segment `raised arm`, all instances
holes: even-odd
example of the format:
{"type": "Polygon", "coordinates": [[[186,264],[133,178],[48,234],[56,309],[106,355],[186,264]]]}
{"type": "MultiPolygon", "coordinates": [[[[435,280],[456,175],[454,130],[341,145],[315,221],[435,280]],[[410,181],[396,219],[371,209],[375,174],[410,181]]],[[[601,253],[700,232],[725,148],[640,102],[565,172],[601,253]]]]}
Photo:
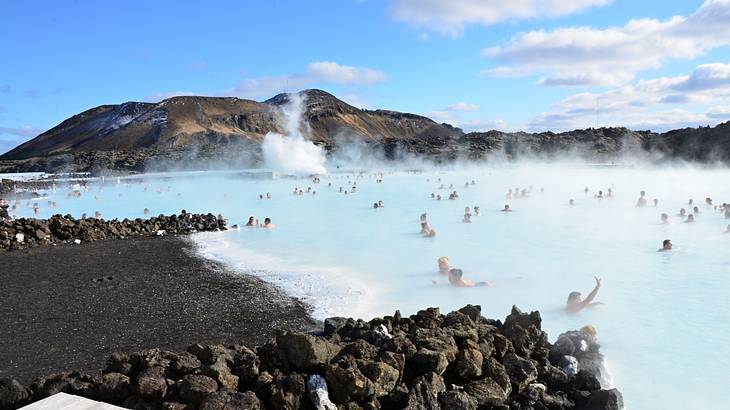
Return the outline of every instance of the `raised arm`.
{"type": "Polygon", "coordinates": [[[595,281],[596,281],[596,285],[594,288],[586,298],[580,303],[581,307],[581,309],[590,305],[597,295],[598,292],[601,286],[601,279],[597,277],[594,277],[595,281]]]}

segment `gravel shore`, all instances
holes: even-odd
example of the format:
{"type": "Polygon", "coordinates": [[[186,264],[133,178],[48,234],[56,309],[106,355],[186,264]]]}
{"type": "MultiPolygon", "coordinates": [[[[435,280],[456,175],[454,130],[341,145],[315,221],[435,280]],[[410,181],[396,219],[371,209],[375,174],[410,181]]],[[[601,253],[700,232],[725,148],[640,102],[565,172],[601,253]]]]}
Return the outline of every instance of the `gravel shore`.
{"type": "Polygon", "coordinates": [[[153,347],[172,350],[183,350],[192,343],[260,345],[277,330],[307,331],[317,327],[304,304],[257,278],[230,272],[220,265],[196,256],[192,241],[179,237],[112,239],[76,246],[70,245],[25,249],[0,254],[0,377],[11,377],[29,383],[33,378],[59,371],[74,369],[91,372],[102,367],[112,351],[130,352],[153,347]]]}

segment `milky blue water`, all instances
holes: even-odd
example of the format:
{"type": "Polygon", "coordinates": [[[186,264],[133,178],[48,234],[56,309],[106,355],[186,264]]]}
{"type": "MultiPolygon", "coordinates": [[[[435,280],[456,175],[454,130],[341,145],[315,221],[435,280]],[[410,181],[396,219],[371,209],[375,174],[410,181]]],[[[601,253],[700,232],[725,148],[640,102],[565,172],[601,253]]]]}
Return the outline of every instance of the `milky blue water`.
{"type": "MultiPolygon", "coordinates": [[[[534,165],[422,172],[386,171],[380,184],[375,173],[330,173],[317,184],[308,179],[248,179],[222,173],[195,174],[197,178],[149,179],[140,184],[110,179],[74,200],[66,197],[68,190],[59,187],[40,203],[40,218],[56,213],[90,214],[98,210],[107,218],[142,217],[145,206],[154,214],[186,211],[221,213],[242,226],[249,215],[272,218],[276,229],[248,228],[194,236],[202,254],[266,279],[310,304],[317,318],[338,315],[368,317],[402,311],[404,315],[432,305],[448,311],[469,303],[482,305],[484,315],[503,319],[514,303],[525,311],[539,309],[552,341],[561,332],[588,324],[595,325],[616,386],[622,390],[628,408],[723,408],[730,364],[730,307],[727,302],[730,285],[730,235],[723,234],[730,221],[703,201],[711,196],[717,204],[730,201],[730,170],[663,169],[542,165],[534,165]],[[432,284],[432,280],[446,282],[437,272],[436,258],[447,255],[468,279],[491,281],[495,288],[459,288],[432,284]],[[594,286],[594,275],[604,279],[597,299],[606,304],[572,316],[562,311],[569,291],[577,290],[586,295],[594,286]],[[693,225],[674,215],[692,198],[700,210],[693,225]],[[419,236],[419,215],[424,212],[438,233],[433,239],[419,236]],[[470,224],[461,222],[465,206],[480,206],[482,214],[470,224]],[[529,198],[505,199],[508,189],[532,187],[529,198]],[[669,253],[656,252],[664,239],[672,239],[676,249],[669,253]],[[635,208],[640,189],[647,190],[648,208],[635,208]],[[596,192],[613,186],[614,198],[595,199],[596,192]],[[316,194],[292,195],[294,187],[316,190],[316,194]],[[660,213],[669,213],[671,224],[660,225],[660,213]],[[350,190],[356,180],[357,192],[344,195],[339,188],[350,190]],[[453,189],[461,196],[453,201],[445,199],[453,189]],[[498,212],[507,202],[515,211],[511,213],[498,212]],[[382,200],[386,207],[373,210],[373,202],[382,200]],[[46,200],[55,200],[60,207],[49,209],[46,200]],[[431,199],[431,193],[443,195],[441,201],[431,199]],[[269,191],[272,199],[258,199],[269,191]],[[473,179],[477,184],[463,187],[473,179]]],[[[28,217],[34,213],[25,201],[17,213],[28,217]]]]}

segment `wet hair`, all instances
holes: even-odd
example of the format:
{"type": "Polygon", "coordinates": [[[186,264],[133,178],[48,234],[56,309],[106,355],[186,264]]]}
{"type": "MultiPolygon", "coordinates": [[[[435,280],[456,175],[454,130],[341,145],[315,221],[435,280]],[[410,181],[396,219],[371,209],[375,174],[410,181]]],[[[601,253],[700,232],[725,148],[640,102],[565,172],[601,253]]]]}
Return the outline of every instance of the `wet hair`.
{"type": "Polygon", "coordinates": [[[662,244],[663,246],[664,247],[665,247],[670,244],[671,244],[671,240],[669,239],[665,239],[662,244]]]}
{"type": "Polygon", "coordinates": [[[439,258],[438,257],[437,262],[440,264],[444,263],[448,264],[449,262],[449,258],[447,256],[443,256],[439,258]]]}
{"type": "Polygon", "coordinates": [[[267,216],[264,220],[264,223],[270,223],[271,221],[272,220],[268,217],[267,216]]]}
{"type": "Polygon", "coordinates": [[[461,269],[453,268],[449,271],[449,276],[452,277],[453,277],[458,280],[462,278],[463,274],[463,272],[461,269]]]}
{"type": "Polygon", "coordinates": [[[568,295],[567,302],[569,304],[580,299],[581,295],[581,292],[575,291],[573,291],[568,295]]]}

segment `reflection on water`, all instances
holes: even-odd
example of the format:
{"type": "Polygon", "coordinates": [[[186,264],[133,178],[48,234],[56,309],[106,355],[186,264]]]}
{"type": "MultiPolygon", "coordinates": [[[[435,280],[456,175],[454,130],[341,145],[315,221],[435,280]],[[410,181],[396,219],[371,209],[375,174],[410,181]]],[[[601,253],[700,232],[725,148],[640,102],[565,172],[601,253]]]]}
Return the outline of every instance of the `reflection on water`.
{"type": "MultiPolygon", "coordinates": [[[[590,324],[596,327],[615,380],[630,408],[674,408],[678,402],[687,408],[711,408],[721,401],[730,359],[725,353],[730,336],[730,307],[724,302],[730,289],[730,263],[726,251],[730,235],[722,234],[729,221],[703,201],[708,195],[717,204],[730,201],[730,171],[666,170],[542,166],[518,166],[511,168],[487,168],[456,171],[400,172],[385,173],[381,184],[375,173],[327,175],[317,185],[308,179],[244,179],[225,176],[191,179],[149,180],[141,184],[113,181],[71,200],[61,188],[48,197],[60,206],[49,210],[41,200],[40,217],[55,213],[92,214],[98,210],[106,217],[143,217],[144,207],[154,214],[180,211],[222,213],[241,226],[249,216],[273,218],[276,230],[250,228],[197,236],[202,252],[278,285],[313,305],[315,316],[341,315],[360,316],[391,314],[398,308],[406,315],[426,306],[439,306],[446,311],[471,303],[481,304],[486,315],[503,319],[514,303],[524,310],[540,309],[544,327],[554,339],[560,332],[590,324]],[[439,278],[435,259],[446,254],[468,279],[493,282],[495,288],[455,288],[430,284],[439,278]],[[592,288],[594,275],[604,279],[597,299],[606,305],[568,317],[562,310],[569,291],[580,290],[585,296],[592,288]],[[419,215],[425,211],[437,234],[433,239],[419,236],[419,215]],[[689,210],[696,204],[700,211],[691,225],[676,215],[682,206],[689,210]],[[508,189],[528,189],[533,187],[530,197],[505,199],[508,189]],[[482,208],[469,225],[462,222],[465,206],[482,208]],[[676,249],[668,253],[656,251],[664,239],[672,239],[676,249]],[[640,190],[647,190],[648,207],[635,208],[640,190]],[[595,199],[597,191],[612,188],[613,198],[595,199]],[[668,226],[659,224],[662,212],[670,214],[668,226]],[[498,212],[508,202],[515,212],[498,212]],[[460,194],[457,200],[446,199],[454,189],[460,194]],[[374,210],[373,203],[382,200],[385,206],[374,210]],[[303,195],[292,194],[295,187],[305,190],[303,195]],[[432,193],[443,196],[441,202],[431,198],[432,193]],[[268,192],[272,199],[258,198],[268,192]]],[[[33,214],[24,201],[20,213],[33,214]]]]}

